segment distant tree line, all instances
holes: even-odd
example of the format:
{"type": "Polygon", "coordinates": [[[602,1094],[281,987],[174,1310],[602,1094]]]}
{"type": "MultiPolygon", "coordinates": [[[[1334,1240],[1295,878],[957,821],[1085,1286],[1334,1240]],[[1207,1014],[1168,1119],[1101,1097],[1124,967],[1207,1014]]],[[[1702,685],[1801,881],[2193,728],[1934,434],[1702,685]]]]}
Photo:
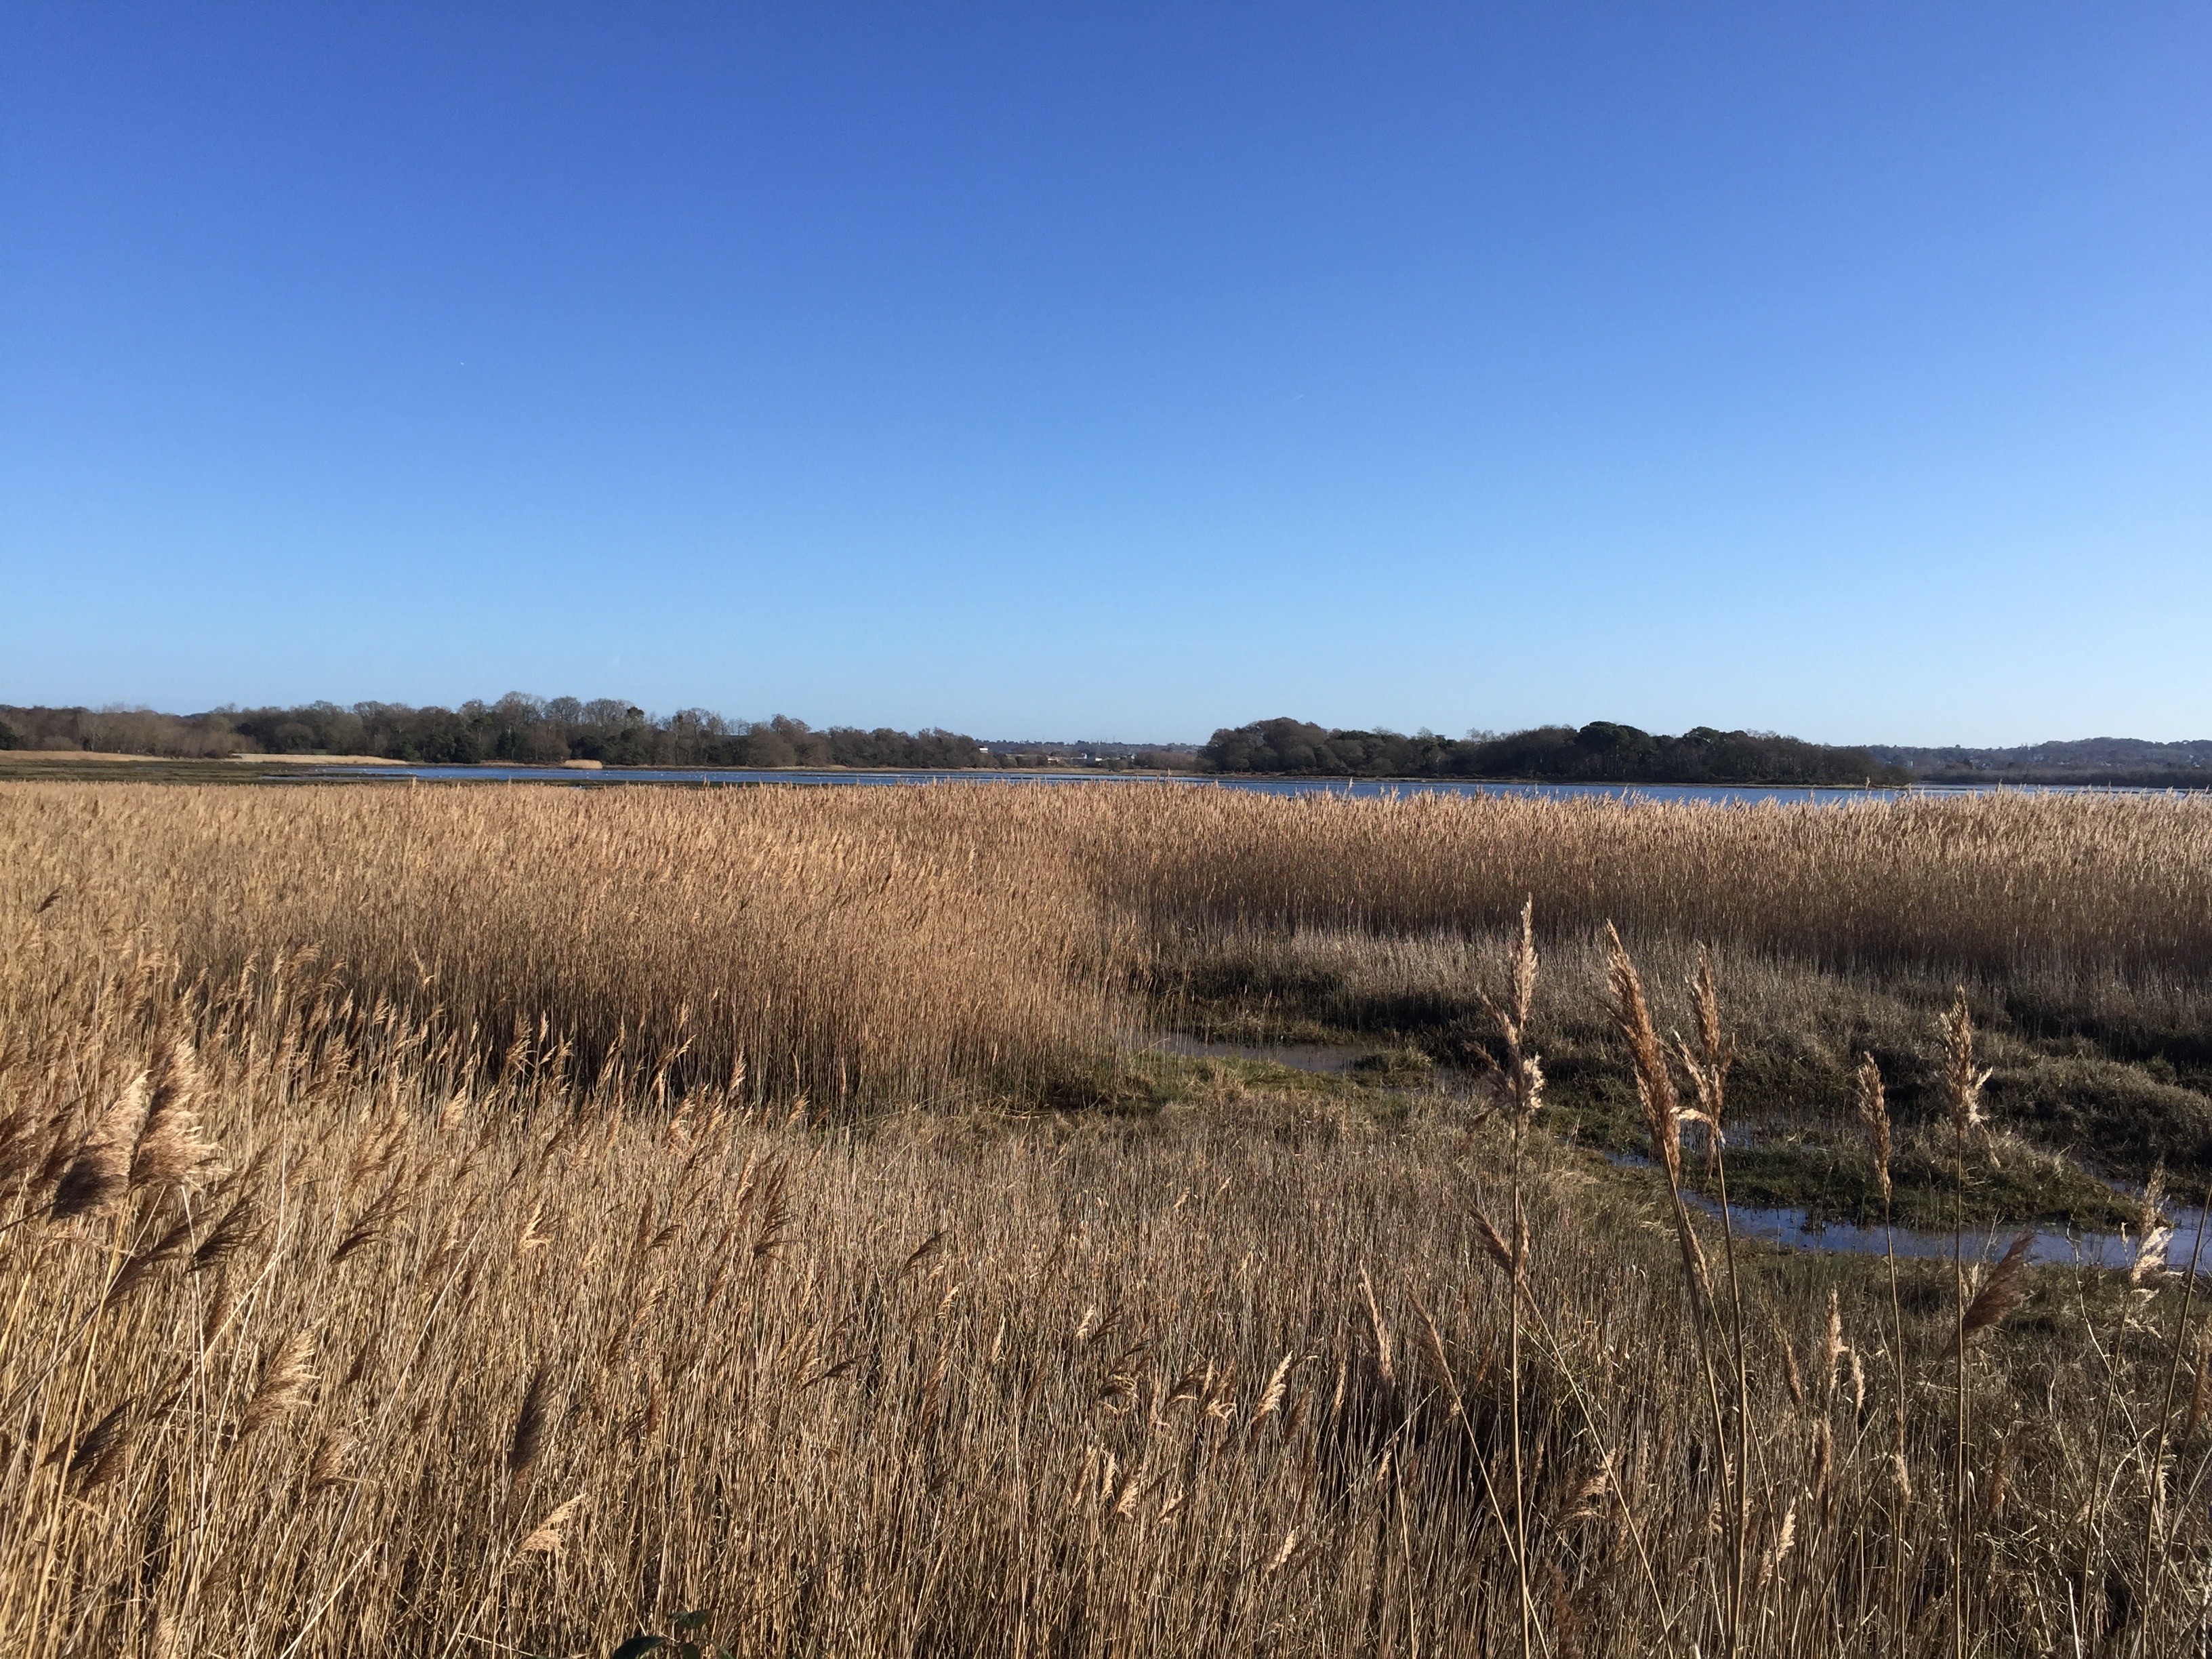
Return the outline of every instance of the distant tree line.
{"type": "Polygon", "coordinates": [[[2212,740],[2158,742],[2128,738],[2099,738],[2002,748],[1915,748],[1875,745],[1870,750],[1879,758],[1907,767],[1925,782],[2005,782],[2185,788],[2212,787],[2212,740]]]}
{"type": "Polygon", "coordinates": [[[292,708],[225,708],[187,716],[135,710],[0,707],[0,748],[83,750],[193,757],[246,754],[355,755],[422,763],[555,763],[586,759],[611,766],[970,768],[996,763],[973,738],[933,728],[914,733],[836,726],[820,731],[785,715],[758,722],[731,722],[708,710],[688,709],[659,719],[619,699],[540,698],[514,692],[491,703],[471,700],[453,709],[365,702],[345,708],[325,701],[292,708]]]}
{"type": "Polygon", "coordinates": [[[0,706],[0,750],[83,750],[190,758],[255,754],[356,755],[413,763],[553,764],[574,759],[615,766],[785,768],[1167,769],[1329,777],[1447,777],[1680,784],[1844,784],[1980,780],[2203,787],[2212,779],[2212,742],[2154,744],[2116,738],[1999,750],[1835,747],[1770,733],[1698,727],[1673,737],[1607,721],[1449,738],[1434,733],[1332,729],[1285,717],[1218,730],[1201,749],[1109,743],[983,742],[951,731],[815,727],[787,716],[737,722],[698,708],[656,717],[621,699],[541,698],[513,692],[492,702],[472,700],[454,708],[375,702],[219,709],[188,715],[133,709],[0,706]]]}
{"type": "Polygon", "coordinates": [[[81,708],[18,707],[0,705],[0,750],[95,750],[99,752],[182,757],[218,757],[235,754],[246,746],[219,716],[180,716],[136,709],[90,710],[81,708]]]}
{"type": "Polygon", "coordinates": [[[1203,765],[1219,772],[1352,777],[1451,777],[1640,783],[1726,784],[1741,783],[1824,784],[1897,783],[1911,780],[1908,769],[1877,761],[1866,749],[1831,747],[1774,734],[1698,727],[1678,736],[1658,735],[1613,722],[1598,721],[1580,727],[1546,726],[1504,734],[1475,733],[1457,740],[1424,731],[1409,737],[1391,732],[1332,730],[1285,717],[1218,731],[1200,753],[1203,765]]]}

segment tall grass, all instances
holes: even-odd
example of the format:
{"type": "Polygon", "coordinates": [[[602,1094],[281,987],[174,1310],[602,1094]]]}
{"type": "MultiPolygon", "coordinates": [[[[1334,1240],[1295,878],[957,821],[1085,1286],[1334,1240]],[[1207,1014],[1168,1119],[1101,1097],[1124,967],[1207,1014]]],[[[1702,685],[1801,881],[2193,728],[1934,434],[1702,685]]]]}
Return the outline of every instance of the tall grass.
{"type": "MultiPolygon", "coordinates": [[[[825,1087],[969,1102],[1026,1099],[1137,1018],[1166,908],[1132,923],[1147,810],[1164,859],[1210,798],[975,791],[636,796],[37,788],[0,797],[0,1651],[48,1655],[594,1654],[678,1628],[745,1654],[2197,1652],[2212,1595],[2212,1379],[2201,1308],[2147,1249],[2128,1275],[1893,1261],[1886,1269],[1756,1252],[1680,1198],[1684,1126],[1719,1143],[1730,1062],[1725,965],[1672,995],[1693,1015],[1690,1042],[1662,1035],[1658,972],[1626,933],[1607,984],[1666,1187],[1633,1189],[1543,1135],[1542,1052],[1554,1011],[1534,929],[1465,966],[1501,1036],[1495,1118],[1444,1096],[1382,1115],[1341,1094],[1217,1091],[1153,1116],[823,1113],[825,1087]]],[[[1714,859],[1764,821],[1717,815],[1714,859]]],[[[1923,1040],[1971,1084],[1972,1051],[1923,1040]]]]}
{"type": "Polygon", "coordinates": [[[1288,800],[1194,787],[574,791],[388,786],[269,789],[21,784],[0,792],[0,902],[28,905],[58,890],[62,922],[89,936],[128,930],[218,980],[274,951],[313,951],[342,989],[500,1048],[524,1025],[590,1065],[677,1054],[682,1078],[725,1077],[741,1058],[777,1088],[836,1100],[1081,1093],[1160,990],[1198,963],[1235,963],[1291,939],[1459,942],[1443,978],[1459,981],[1469,942],[1510,932],[1528,899],[1548,939],[1579,947],[1582,998],[1602,997],[1604,952],[1589,942],[1609,922],[1638,948],[1678,953],[1695,939],[1739,961],[1777,958],[1867,972],[2058,981],[2110,1008],[2201,1008],[2212,970],[2212,803],[2166,797],[2011,797],[1752,809],[1517,799],[1288,800]]]}
{"type": "Polygon", "coordinates": [[[196,998],[165,969],[118,957],[61,968],[13,918],[3,981],[6,1323],[0,1329],[0,1642],[13,1654],[597,1653],[703,1610],[706,1634],[742,1653],[1470,1652],[1705,1653],[1937,1652],[1966,1629],[1983,1651],[2180,1650],[2201,1627],[2208,1588],[2203,1412],[2154,1433],[2168,1353],[2197,1353],[2196,1332],[2155,1320],[2142,1285],[2084,1285],[2088,1316],[2124,1335],[2091,1350],[2051,1285],[2027,1327],[1992,1325],[1964,1352],[1974,1439],[1954,1442],[1948,1264],[1903,1265],[1905,1328],[1886,1329],[1887,1290],[1837,1264],[1758,1257],[1741,1264],[1745,1317],[1704,1358],[1695,1333],[1717,1318],[1695,1230],[1612,1193],[1548,1146],[1443,1110],[1395,1130],[1326,1102],[1224,1097],[1155,1121],[912,1117],[823,1132],[719,1088],[672,1099],[484,1063],[391,1011],[349,1029],[331,993],[272,968],[196,998]]]}
{"type": "Polygon", "coordinates": [[[2058,967],[2165,976],[2212,971],[2212,800],[2203,797],[2000,795],[1814,805],[1768,803],[1747,806],[1419,795],[1381,802],[1316,796],[1289,799],[1196,787],[1167,805],[1095,797],[1101,886],[1170,926],[1352,927],[1385,934],[1510,929],[1526,897],[1548,930],[1573,935],[1613,924],[1630,939],[1671,934],[1773,951],[1838,968],[1925,966],[2006,972],[2058,967]]]}
{"type": "Polygon", "coordinates": [[[518,787],[477,794],[410,787],[285,790],[21,786],[0,797],[0,880],[17,906],[58,892],[54,925],[88,938],[131,933],[150,940],[194,974],[224,981],[276,953],[313,957],[360,1010],[386,1003],[439,1030],[472,1033],[480,1047],[559,1049],[572,1067],[672,1066],[684,1079],[726,1079],[742,1063],[780,1094],[883,1101],[1049,1091],[1113,1044],[1127,1017],[1127,936],[1072,875],[1063,823],[980,793],[896,791],[837,801],[795,787],[711,795],[663,790],[607,795],[518,787]]]}

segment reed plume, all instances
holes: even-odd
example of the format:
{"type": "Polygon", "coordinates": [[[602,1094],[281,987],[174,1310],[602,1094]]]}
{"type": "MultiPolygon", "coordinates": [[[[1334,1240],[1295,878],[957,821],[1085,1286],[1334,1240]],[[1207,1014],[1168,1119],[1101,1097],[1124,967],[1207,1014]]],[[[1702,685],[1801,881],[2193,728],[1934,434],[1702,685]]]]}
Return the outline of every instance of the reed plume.
{"type": "Polygon", "coordinates": [[[532,1372],[510,1435],[506,1457],[506,1470],[510,1481],[518,1484],[527,1477],[543,1451],[550,1405],[550,1378],[546,1366],[542,1363],[532,1372]]]}
{"type": "Polygon", "coordinates": [[[2033,1231],[2021,1231],[2011,1242],[1988,1279],[1967,1304],[1960,1326],[1967,1340],[2010,1317],[2027,1298],[2027,1253],[2034,1240],[2033,1231]]]}
{"type": "Polygon", "coordinates": [[[589,1493],[580,1491],[550,1511],[524,1540],[518,1553],[521,1554],[544,1553],[558,1559],[564,1557],[566,1549],[565,1530],[585,1505],[589,1493]]]}
{"type": "Polygon", "coordinates": [[[167,1190],[191,1187],[214,1172],[218,1151],[203,1134],[195,1107],[203,1085],[196,1054],[189,1040],[179,1035],[164,1043],[150,1075],[150,1097],[143,1127],[137,1138],[129,1170],[129,1188],[167,1190]]]}
{"type": "Polygon", "coordinates": [[[149,1096],[147,1076],[143,1073],[133,1079],[83,1141],[60,1175],[48,1212],[52,1221],[95,1218],[112,1206],[127,1190],[132,1158],[146,1121],[149,1096]]]}
{"type": "Polygon", "coordinates": [[[1617,932],[1608,925],[1606,934],[1611,959],[1610,975],[1615,1002],[1612,1018],[1629,1048],[1639,1103],[1644,1118],[1652,1159],[1664,1170],[1671,1186],[1679,1187],[1681,1178],[1680,1140],[1683,1111],[1668,1064],[1668,1053],[1656,1030],[1639,975],[1617,932]]]}
{"type": "Polygon", "coordinates": [[[304,1403],[313,1383],[319,1380],[313,1365],[316,1346],[312,1334],[302,1330],[291,1336],[271,1355],[240,1420],[239,1437],[241,1441],[289,1415],[304,1403]]]}
{"type": "Polygon", "coordinates": [[[1871,1052],[1863,1055],[1856,1074],[1857,1115],[1872,1157],[1885,1209],[1892,1204],[1893,1196],[1891,1175],[1892,1132],[1883,1076],[1871,1052]]]}
{"type": "Polygon", "coordinates": [[[96,1491],[114,1474],[127,1441],[133,1402],[126,1400],[112,1408],[79,1437],[73,1445],[58,1449],[48,1461],[60,1461],[66,1451],[64,1476],[82,1494],[96,1491]]]}
{"type": "Polygon", "coordinates": [[[1988,1125],[1980,1103],[1984,1087],[1994,1073],[1992,1069],[1979,1066],[1976,1059],[1974,1024],[1964,988],[1959,988],[1952,1006],[1939,1018],[1946,1050],[1942,1078],[1946,1099],[1954,1131],[1961,1139],[1972,1136],[1988,1137],[1988,1125]]]}
{"type": "Polygon", "coordinates": [[[1698,1103],[1695,1111],[1682,1113],[1684,1118],[1699,1122],[1705,1129],[1708,1171],[1717,1174],[1724,1143],[1725,1097],[1727,1078],[1735,1059],[1735,1041],[1724,1034],[1719,1005],[1717,979],[1709,946],[1698,945],[1697,967],[1689,985],[1698,1042],[1695,1048],[1678,1036],[1674,1046],[1677,1056],[1692,1083],[1698,1103]]]}

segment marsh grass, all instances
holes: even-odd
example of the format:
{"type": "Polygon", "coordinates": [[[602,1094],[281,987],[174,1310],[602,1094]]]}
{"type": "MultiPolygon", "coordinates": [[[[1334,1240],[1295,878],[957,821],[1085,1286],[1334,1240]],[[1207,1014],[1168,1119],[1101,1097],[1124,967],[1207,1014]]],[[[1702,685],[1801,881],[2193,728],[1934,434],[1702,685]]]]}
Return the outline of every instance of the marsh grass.
{"type": "MultiPolygon", "coordinates": [[[[312,1655],[602,1654],[641,1630],[691,1632],[742,1654],[2146,1653],[2197,1651],[2212,1577],[2212,1365],[2200,1299],[2145,1250],[2136,1273],[1818,1259],[1763,1251],[1675,1200],[1655,1177],[1593,1170],[1546,1120],[1557,1109],[1553,1037],[1593,1011],[1623,1031],[1610,1064],[1628,1079],[1654,1162],[1699,1179],[1706,1136],[1741,1121],[1739,1085],[1758,1046],[1740,1025],[1731,951],[1720,940],[1707,996],[1687,945],[1645,947],[1633,932],[1606,964],[1605,1001],[1583,1002],[1563,917],[1549,934],[1540,897],[1528,992],[1510,935],[1468,926],[1465,989],[1489,994],[1501,1115],[1443,1095],[1171,1058],[1116,1060],[1159,990],[1166,924],[1115,887],[1121,809],[1014,790],[738,799],[13,790],[0,799],[0,1650],[312,1655]],[[1054,1111],[1042,1103],[1085,1066],[1142,1097],[1130,1109],[1054,1111]]],[[[1928,1076],[1950,1075],[1931,1028],[1896,1040],[1928,1076]]],[[[1710,1148],[1739,1193],[1747,1149],[1710,1148]]],[[[2005,1129],[2000,1072],[1977,1109],[2005,1129]]]]}
{"type": "Polygon", "coordinates": [[[985,792],[865,791],[839,800],[802,789],[585,793],[534,788],[316,787],[284,790],[24,787],[7,791],[0,826],[9,897],[58,893],[52,930],[89,940],[130,933],[153,940],[194,975],[222,981],[276,957],[315,963],[314,982],[363,1010],[386,1006],[512,1064],[553,1067],[587,1083],[606,1068],[681,1087],[725,1081],[742,1064],[769,1092],[832,1106],[1081,1094],[1127,1036],[1134,958],[1127,927],[1103,913],[1070,872],[1070,854],[1055,818],[1001,815],[985,792]]]}
{"type": "Polygon", "coordinates": [[[1975,1571],[1961,1597],[1948,1408],[1948,1264],[1906,1264],[1899,1349],[1881,1285],[1845,1265],[1746,1252],[1742,1363],[1720,1370],[1726,1438],[1752,1450],[1748,1482],[1723,1482],[1671,1224],[1529,1139],[1516,1161],[1495,1127],[1431,1111],[1390,1127],[1346,1098],[1243,1087],[1136,1118],[917,1118],[808,1130],[742,1091],[670,1099],[490,1077],[459,1048],[389,1017],[357,1030],[272,972],[195,1007],[160,970],[116,967],[35,1006],[9,996],[10,1188],[30,1220],[0,1238],[16,1292],[0,1356],[8,1439],[0,1470],[0,1630],[11,1652],[597,1652],[696,1608],[735,1651],[1466,1651],[1520,1645],[1524,1561],[1532,1652],[1936,1650],[1960,1611],[2006,1651],[2063,1646],[2077,1616],[2132,1628],[2147,1523],[2166,1642],[2202,1617],[2202,1426],[2158,1451],[2170,1496],[2148,1517],[2138,1475],[2168,1352],[2196,1352],[2166,1291],[2083,1281],[2087,1350],[2067,1275],[2035,1274],[2028,1314],[1970,1350],[1975,1480],[2004,1468],[2001,1512],[1970,1506],[1975,1571]],[[223,1155],[205,1182],[57,1221],[40,1170],[102,1132],[168,1026],[189,1019],[205,1033],[195,1103],[223,1155]],[[2092,1608],[2076,1607],[2091,1439],[2106,1397],[2100,1529],[2092,1608]],[[1480,1218],[1504,1206],[1506,1261],[1525,1256],[1524,1352],[1480,1218]],[[1908,1502],[1891,1465],[1893,1412],[1905,1419],[1908,1502]],[[125,1265],[152,1250],[155,1267],[117,1298],[125,1265]]]}
{"type": "MultiPolygon", "coordinates": [[[[2109,973],[1966,975],[1992,1075],[1986,1090],[2009,1155],[1972,1161],[1968,1211],[1983,1222],[2047,1220],[2104,1227],[2132,1213],[2106,1178],[2140,1181],[2161,1164],[2192,1194],[2212,1176],[2212,1075],[2190,1060],[2212,1026],[2212,994],[2182,978],[2132,987],[2109,973]]],[[[1890,1077],[1899,1121],[1899,1218],[1914,1226],[1949,1225],[1950,1150],[1939,1141],[1942,1093],[1931,1039],[1960,983],[1929,969],[1831,971],[1767,949],[1713,951],[1736,1015],[1743,1048],[1729,1079],[1734,1114],[1750,1135],[1738,1160],[1749,1201],[1806,1206],[1824,1218],[1867,1224],[1880,1216],[1873,1172],[1853,1133],[1857,1063],[1872,1052],[1890,1077]]],[[[1350,1044],[1423,1052],[1441,1064],[1478,1069],[1487,1029],[1475,985],[1482,963],[1510,947],[1510,932],[1391,937],[1343,929],[1238,929],[1171,941],[1179,969],[1162,971],[1171,1018],[1212,1039],[1252,1043],[1350,1044]]],[[[1596,1147],[1624,1152],[1640,1146],[1644,1128],[1607,1015],[1601,936],[1555,936],[1547,954],[1553,1015],[1547,1058],[1556,1127],[1596,1147]]],[[[1687,1021],[1691,1011],[1669,991],[1691,971],[1697,947],[1671,938],[1638,945],[1668,1020],[1687,1021]]]]}

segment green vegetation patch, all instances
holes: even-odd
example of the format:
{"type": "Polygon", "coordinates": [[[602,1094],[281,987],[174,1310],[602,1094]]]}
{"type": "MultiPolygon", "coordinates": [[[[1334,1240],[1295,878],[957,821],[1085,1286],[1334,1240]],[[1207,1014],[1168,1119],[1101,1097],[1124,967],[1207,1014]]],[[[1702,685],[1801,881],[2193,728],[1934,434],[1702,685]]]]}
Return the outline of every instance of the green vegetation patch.
{"type": "Polygon", "coordinates": [[[1166,1106],[1239,1098],[1249,1093],[1306,1097],[1347,1102],[1375,1092],[1341,1074],[1312,1072],[1265,1060],[1225,1056],[1196,1056],[1146,1050],[1124,1056],[1088,1103],[1072,1098],[1054,1103],[1072,1105],[1086,1103],[1125,1111],[1151,1114],[1166,1106]]]}
{"type": "MultiPolygon", "coordinates": [[[[1893,1161],[1893,1219],[1899,1227],[1940,1231],[1960,1220],[1979,1226],[2039,1224],[2109,1231],[2136,1223],[2138,1205],[2095,1178],[2071,1159],[2008,1136],[1994,1149],[1969,1149],[1960,1182],[1950,1147],[1933,1133],[1900,1146],[1893,1161]]],[[[1873,1160],[1862,1144],[1794,1133],[1728,1151],[1727,1172],[1731,1201],[1753,1206],[1802,1208],[1810,1219],[1875,1225],[1883,1221],[1883,1203],[1873,1160]]],[[[1698,1189],[1713,1194],[1717,1184],[1705,1176],[1701,1158],[1689,1160],[1698,1189]]]]}
{"type": "Polygon", "coordinates": [[[1412,1045],[1403,1044],[1360,1057],[1351,1068],[1361,1081],[1376,1087],[1397,1089],[1423,1088],[1431,1085],[1435,1076],[1435,1061],[1425,1050],[1412,1045]]]}
{"type": "Polygon", "coordinates": [[[2085,1148],[2113,1173],[2143,1176],[2156,1164],[2199,1175],[2212,1170],[2212,1097],[2176,1082],[2173,1067],[2124,1064],[2094,1054],[2041,1054],[1999,1068],[1985,1091],[1991,1117],[2049,1144],[2085,1148]]]}

